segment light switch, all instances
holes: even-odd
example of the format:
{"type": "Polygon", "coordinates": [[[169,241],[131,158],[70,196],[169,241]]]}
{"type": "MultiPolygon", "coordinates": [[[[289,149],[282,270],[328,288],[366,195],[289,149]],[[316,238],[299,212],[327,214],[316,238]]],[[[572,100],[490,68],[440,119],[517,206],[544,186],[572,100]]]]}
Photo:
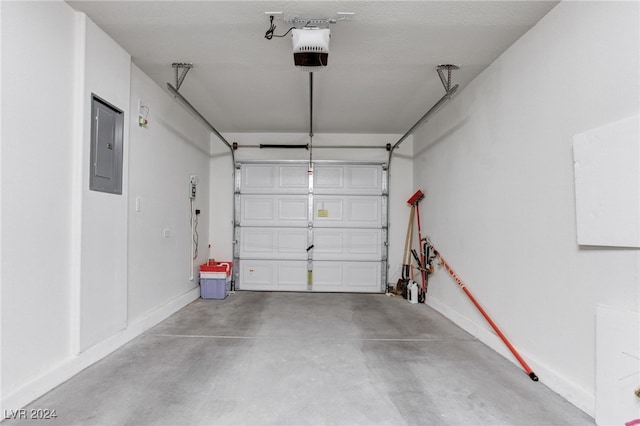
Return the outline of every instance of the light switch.
{"type": "Polygon", "coordinates": [[[163,236],[164,238],[168,238],[171,237],[171,232],[170,228],[164,228],[163,231],[163,236]]]}
{"type": "Polygon", "coordinates": [[[142,212],[142,197],[138,196],[137,196],[135,200],[135,211],[138,212],[142,212]]]}

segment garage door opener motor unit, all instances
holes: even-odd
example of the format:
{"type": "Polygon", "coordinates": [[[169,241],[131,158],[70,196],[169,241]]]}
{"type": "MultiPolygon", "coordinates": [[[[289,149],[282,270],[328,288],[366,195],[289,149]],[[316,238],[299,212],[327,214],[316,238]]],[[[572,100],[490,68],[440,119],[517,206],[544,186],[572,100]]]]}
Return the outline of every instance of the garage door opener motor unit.
{"type": "Polygon", "coordinates": [[[322,69],[328,65],[330,34],[330,28],[321,28],[320,26],[327,26],[345,20],[350,20],[355,14],[352,12],[338,12],[335,17],[319,18],[307,18],[295,17],[283,18],[283,12],[264,12],[270,18],[269,27],[265,33],[264,37],[269,40],[275,37],[281,38],[286,36],[291,32],[292,36],[294,65],[303,71],[312,72],[322,69]],[[276,26],[273,21],[277,19],[282,19],[287,23],[293,25],[283,34],[275,34],[276,26]],[[298,29],[296,26],[302,26],[298,29]]]}
{"type": "Polygon", "coordinates": [[[292,29],[293,53],[295,66],[305,71],[313,71],[319,68],[327,66],[328,61],[330,34],[330,30],[313,27],[304,27],[303,29],[292,29]]]}

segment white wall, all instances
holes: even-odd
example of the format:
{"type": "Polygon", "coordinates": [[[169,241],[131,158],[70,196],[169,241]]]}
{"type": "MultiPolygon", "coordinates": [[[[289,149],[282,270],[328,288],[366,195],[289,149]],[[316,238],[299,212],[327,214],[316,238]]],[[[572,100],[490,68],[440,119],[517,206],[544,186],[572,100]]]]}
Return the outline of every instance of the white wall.
{"type": "MultiPolygon", "coordinates": [[[[188,178],[192,173],[201,177],[197,207],[203,210],[199,228],[204,241],[208,234],[209,133],[160,88],[131,63],[129,55],[82,13],[76,13],[63,1],[38,2],[0,2],[2,47],[1,188],[2,199],[1,270],[1,365],[0,410],[16,410],[49,391],[198,297],[197,282],[190,281],[188,178]],[[89,164],[90,98],[92,92],[125,111],[123,195],[99,193],[88,190],[89,164]],[[146,99],[151,110],[147,129],[136,127],[137,98],[146,99]],[[142,212],[135,212],[135,199],[128,194],[142,195],[142,212]],[[172,229],[172,236],[159,242],[158,237],[166,226],[172,229]]],[[[206,240],[199,247],[206,252],[206,240]]]]}
{"type": "Polygon", "coordinates": [[[164,90],[155,83],[136,66],[132,66],[130,109],[131,113],[129,195],[129,291],[129,319],[134,320],[181,294],[188,292],[198,285],[197,266],[207,260],[207,240],[209,232],[209,164],[210,136],[208,131],[164,90]],[[199,240],[199,257],[194,263],[194,270],[190,271],[191,263],[191,239],[189,189],[189,177],[196,174],[200,180],[194,207],[201,210],[198,226],[199,240]],[[138,99],[149,108],[148,125],[144,127],[137,126],[138,99]],[[170,229],[170,235],[167,239],[163,235],[164,229],[170,229]],[[140,211],[136,211],[136,198],[139,198],[140,211]],[[189,280],[192,271],[195,280],[189,280]]]}
{"type": "MultiPolygon", "coordinates": [[[[212,135],[213,153],[211,161],[211,232],[210,237],[212,258],[228,260],[232,259],[232,241],[233,237],[232,216],[233,187],[232,182],[233,173],[229,151],[221,141],[212,135]]],[[[405,202],[415,191],[412,183],[412,138],[408,137],[394,153],[390,172],[389,193],[390,210],[389,215],[389,271],[388,282],[393,283],[400,277],[404,242],[409,212],[405,202]]],[[[313,139],[313,160],[371,161],[387,163],[389,153],[384,149],[365,149],[361,148],[347,149],[332,149],[323,147],[351,145],[356,146],[384,146],[388,143],[393,145],[402,135],[388,134],[326,134],[316,133],[313,139]]],[[[230,142],[236,142],[240,145],[281,144],[307,144],[310,138],[305,134],[264,134],[230,133],[223,136],[230,142]]],[[[236,161],[267,160],[309,160],[309,151],[302,149],[275,149],[239,148],[235,153],[236,161]]]]}
{"type": "Polygon", "coordinates": [[[601,425],[619,425],[624,424],[640,417],[640,402],[635,392],[640,382],[640,313],[602,305],[598,305],[597,309],[596,334],[596,358],[597,362],[596,375],[596,422],[601,425]]]}
{"type": "MultiPolygon", "coordinates": [[[[3,171],[2,162],[2,149],[1,145],[2,137],[2,103],[0,100],[0,322],[2,318],[2,245],[3,247],[2,232],[3,225],[2,218],[2,169],[3,171]]],[[[2,395],[2,385],[3,381],[2,368],[2,326],[0,326],[0,411],[4,412],[4,407],[1,395],[2,395]]],[[[2,92],[2,26],[2,6],[0,6],[0,95],[2,92]]]]}
{"type": "Polygon", "coordinates": [[[80,351],[85,349],[126,328],[127,322],[127,207],[129,126],[124,125],[122,195],[89,190],[90,160],[90,145],[91,119],[91,99],[92,93],[124,111],[124,122],[129,123],[130,56],[105,33],[84,15],[79,15],[80,31],[84,31],[84,75],[79,77],[84,80],[84,96],[81,101],[84,108],[80,113],[83,118],[83,134],[75,148],[82,153],[82,188],[77,192],[81,194],[81,255],[80,314],[80,351]]]}
{"type": "MultiPolygon", "coordinates": [[[[433,120],[414,135],[414,182],[428,191],[424,202],[427,233],[433,242],[544,382],[590,415],[594,415],[596,305],[600,303],[634,311],[638,311],[639,283],[638,251],[627,249],[580,248],[577,244],[572,145],[575,134],[637,114],[639,105],[638,86],[638,2],[562,2],[461,92],[433,120]]],[[[430,282],[429,303],[502,353],[508,353],[446,272],[440,269],[430,282]]]]}
{"type": "Polygon", "coordinates": [[[68,357],[70,342],[70,295],[71,201],[74,95],[74,62],[75,14],[65,3],[0,2],[2,25],[2,142],[0,146],[2,166],[2,257],[1,261],[2,291],[2,366],[2,397],[41,375],[68,357]]]}

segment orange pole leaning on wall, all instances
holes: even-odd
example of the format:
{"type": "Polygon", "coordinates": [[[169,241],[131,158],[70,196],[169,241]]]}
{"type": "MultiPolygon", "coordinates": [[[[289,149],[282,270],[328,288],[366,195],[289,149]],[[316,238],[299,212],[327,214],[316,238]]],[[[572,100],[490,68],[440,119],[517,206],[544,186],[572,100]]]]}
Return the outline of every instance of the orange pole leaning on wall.
{"type": "Polygon", "coordinates": [[[469,298],[489,324],[498,335],[507,347],[519,362],[525,371],[533,381],[539,381],[537,376],[506,337],[500,329],[490,317],[471,293],[463,282],[434,247],[434,253],[439,259],[442,264],[459,286],[469,298]]]}

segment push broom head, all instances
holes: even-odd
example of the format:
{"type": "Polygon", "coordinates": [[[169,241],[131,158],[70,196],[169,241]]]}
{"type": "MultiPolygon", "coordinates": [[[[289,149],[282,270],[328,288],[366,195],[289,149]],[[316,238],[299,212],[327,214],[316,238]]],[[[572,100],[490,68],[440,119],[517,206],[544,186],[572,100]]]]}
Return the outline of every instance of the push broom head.
{"type": "Polygon", "coordinates": [[[420,190],[419,190],[414,194],[413,194],[407,202],[410,205],[417,205],[419,201],[423,199],[424,197],[424,193],[420,190]]]}

